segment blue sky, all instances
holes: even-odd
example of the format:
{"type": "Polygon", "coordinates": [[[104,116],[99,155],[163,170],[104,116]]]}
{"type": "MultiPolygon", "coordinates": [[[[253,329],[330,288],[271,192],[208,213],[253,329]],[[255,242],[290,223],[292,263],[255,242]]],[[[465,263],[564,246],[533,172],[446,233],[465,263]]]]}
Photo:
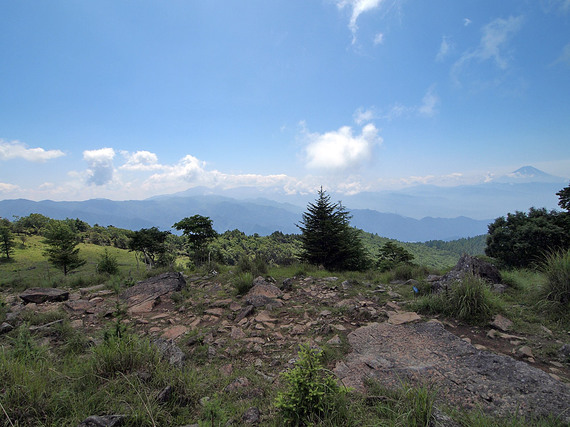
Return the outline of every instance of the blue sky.
{"type": "Polygon", "coordinates": [[[311,193],[321,186],[342,194],[397,188],[418,184],[453,185],[479,183],[529,164],[555,175],[570,178],[570,0],[407,1],[379,0],[117,1],[0,1],[0,199],[15,198],[73,200],[104,197],[116,200],[139,199],[200,186],[224,189],[241,186],[271,187],[289,193],[311,193]]]}

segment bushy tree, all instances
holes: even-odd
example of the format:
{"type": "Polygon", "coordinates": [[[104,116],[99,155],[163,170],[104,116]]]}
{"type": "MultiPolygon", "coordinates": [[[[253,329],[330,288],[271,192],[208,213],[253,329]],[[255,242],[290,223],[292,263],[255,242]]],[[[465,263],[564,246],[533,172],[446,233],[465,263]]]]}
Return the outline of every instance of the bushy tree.
{"type": "Polygon", "coordinates": [[[564,212],[548,211],[543,208],[539,209],[531,208],[528,213],[520,212],[510,213],[505,217],[497,218],[488,228],[487,246],[485,250],[486,255],[493,257],[501,261],[504,265],[514,267],[525,267],[541,262],[545,255],[553,251],[570,249],[570,215],[564,212]]]}
{"type": "Polygon", "coordinates": [[[193,215],[195,216],[185,218],[173,225],[174,228],[182,231],[188,242],[189,254],[195,265],[201,265],[208,257],[208,243],[218,236],[212,226],[213,222],[210,218],[199,215],[193,215]]]}
{"type": "Polygon", "coordinates": [[[351,217],[349,213],[341,203],[332,203],[328,194],[321,188],[315,203],[310,203],[307,208],[307,212],[303,213],[301,224],[297,225],[302,232],[301,240],[302,246],[301,260],[312,264],[321,265],[330,270],[364,270],[367,266],[367,261],[365,251],[359,235],[359,230],[350,227],[349,221],[351,217]]]}
{"type": "Polygon", "coordinates": [[[379,251],[378,262],[378,268],[382,271],[386,271],[391,269],[395,267],[400,264],[409,263],[414,259],[414,256],[404,248],[392,242],[388,241],[381,247],[379,251]]]}
{"type": "Polygon", "coordinates": [[[87,262],[79,257],[79,248],[77,248],[77,236],[68,225],[64,221],[51,220],[46,227],[44,234],[44,243],[49,246],[44,252],[44,254],[52,264],[63,271],[65,275],[72,270],[79,268],[87,262]]]}
{"type": "Polygon", "coordinates": [[[0,218],[0,253],[4,256],[9,260],[14,251],[15,243],[11,225],[10,221],[4,218],[0,218]]]}
{"type": "Polygon", "coordinates": [[[128,245],[130,250],[138,254],[142,260],[148,267],[152,268],[160,266],[166,266],[172,263],[174,257],[169,252],[166,243],[167,238],[171,232],[167,231],[160,231],[156,226],[148,229],[143,229],[133,232],[128,245]]]}

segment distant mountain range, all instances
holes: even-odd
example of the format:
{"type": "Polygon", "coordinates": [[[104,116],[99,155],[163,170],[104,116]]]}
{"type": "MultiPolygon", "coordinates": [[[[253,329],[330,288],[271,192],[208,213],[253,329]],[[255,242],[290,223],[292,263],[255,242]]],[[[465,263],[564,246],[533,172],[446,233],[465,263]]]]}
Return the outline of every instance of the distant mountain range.
{"type": "MultiPolygon", "coordinates": [[[[395,192],[360,193],[355,195],[339,197],[332,193],[332,200],[341,199],[352,215],[351,224],[368,232],[403,241],[449,240],[485,234],[489,223],[495,218],[517,210],[527,211],[530,206],[556,208],[558,199],[555,193],[565,186],[565,180],[548,174],[531,167],[524,167],[493,182],[477,185],[453,187],[419,186],[395,192]]],[[[316,195],[302,196],[281,196],[275,191],[271,195],[256,189],[236,189],[213,195],[210,189],[194,188],[185,192],[135,201],[113,201],[105,199],[95,199],[77,202],[33,201],[21,199],[0,201],[0,216],[10,219],[14,216],[26,216],[32,213],[39,213],[55,219],[79,218],[91,224],[110,225],[134,230],[156,226],[164,230],[170,229],[174,223],[185,217],[198,214],[210,217],[217,232],[238,229],[248,234],[266,235],[276,231],[287,233],[299,233],[297,225],[308,202],[314,201],[316,195]]]]}

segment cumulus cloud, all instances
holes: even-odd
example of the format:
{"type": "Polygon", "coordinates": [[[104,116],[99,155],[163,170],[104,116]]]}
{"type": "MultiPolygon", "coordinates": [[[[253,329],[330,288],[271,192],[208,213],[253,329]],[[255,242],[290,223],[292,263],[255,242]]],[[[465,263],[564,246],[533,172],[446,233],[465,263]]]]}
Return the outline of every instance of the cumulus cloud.
{"type": "Polygon", "coordinates": [[[161,169],[164,167],[158,163],[158,158],[156,154],[148,151],[141,150],[131,153],[124,151],[120,153],[127,159],[126,163],[119,167],[121,169],[133,171],[145,171],[161,169]]]}
{"type": "Polygon", "coordinates": [[[305,149],[306,159],[306,166],[311,169],[318,169],[332,171],[340,171],[352,168],[356,168],[371,158],[373,147],[382,143],[382,138],[378,136],[378,131],[373,124],[368,124],[363,127],[360,135],[353,135],[352,127],[346,126],[342,127],[337,131],[333,131],[322,134],[314,133],[306,134],[309,142],[305,149]]]}
{"type": "Polygon", "coordinates": [[[447,37],[443,36],[442,39],[439,50],[436,56],[436,61],[441,62],[448,54],[451,48],[451,45],[447,37]]]}
{"type": "Polygon", "coordinates": [[[103,149],[91,150],[87,150],[83,152],[83,159],[88,163],[88,171],[87,169],[88,176],[87,183],[99,186],[105,185],[113,180],[114,170],[113,160],[116,152],[111,148],[101,148],[103,149]]]}
{"type": "Polygon", "coordinates": [[[458,76],[463,69],[473,62],[478,62],[493,61],[499,69],[505,70],[508,66],[508,60],[505,51],[511,38],[522,28],[523,16],[515,17],[512,16],[507,19],[497,18],[482,28],[482,35],[478,47],[474,49],[466,51],[454,65],[452,69],[452,74],[458,82],[458,76]]]}
{"type": "Polygon", "coordinates": [[[435,89],[432,85],[424,96],[422,100],[422,104],[419,106],[418,111],[420,114],[425,116],[430,117],[434,116],[437,112],[436,108],[439,103],[439,97],[435,93],[435,89]]]}
{"type": "Polygon", "coordinates": [[[8,160],[18,158],[33,162],[43,162],[66,155],[60,150],[46,150],[42,148],[30,148],[24,143],[17,141],[8,142],[0,139],[0,160],[8,160]]]}
{"type": "Polygon", "coordinates": [[[351,17],[349,23],[349,29],[351,30],[353,37],[352,43],[354,44],[356,41],[356,35],[358,28],[357,21],[361,14],[377,8],[379,7],[383,0],[337,0],[336,4],[339,9],[347,7],[351,9],[351,17]]]}

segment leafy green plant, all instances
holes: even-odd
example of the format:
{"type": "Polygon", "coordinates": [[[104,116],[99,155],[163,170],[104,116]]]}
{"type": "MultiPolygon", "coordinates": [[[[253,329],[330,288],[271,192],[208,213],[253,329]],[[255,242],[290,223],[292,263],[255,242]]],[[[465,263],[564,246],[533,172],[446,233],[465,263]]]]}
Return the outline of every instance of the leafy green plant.
{"type": "Polygon", "coordinates": [[[303,425],[329,417],[338,410],[343,401],[339,398],[348,392],[347,387],[339,386],[333,375],[321,365],[322,350],[313,349],[306,343],[300,346],[298,357],[294,367],[282,374],[287,386],[285,391],[279,393],[275,401],[275,405],[279,410],[284,421],[290,425],[303,425]]]}

